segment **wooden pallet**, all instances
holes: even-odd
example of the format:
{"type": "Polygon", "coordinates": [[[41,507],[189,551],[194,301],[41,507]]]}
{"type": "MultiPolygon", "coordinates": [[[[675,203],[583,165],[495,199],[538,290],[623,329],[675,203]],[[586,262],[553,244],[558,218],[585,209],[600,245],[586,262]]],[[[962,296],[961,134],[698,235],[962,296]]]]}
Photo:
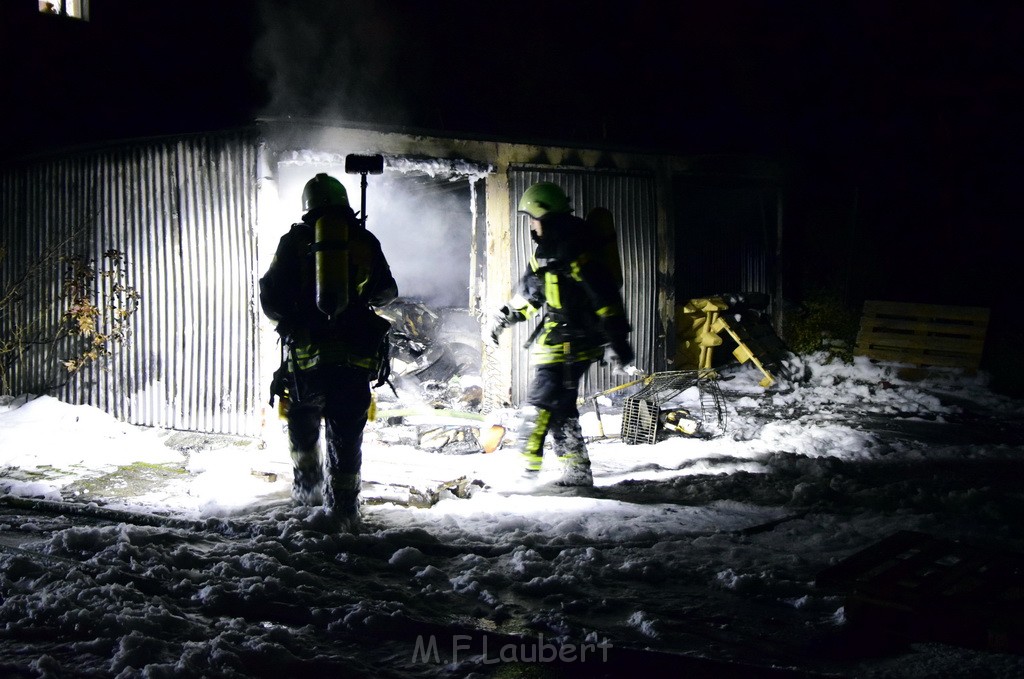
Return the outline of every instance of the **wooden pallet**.
{"type": "Polygon", "coordinates": [[[961,368],[970,374],[977,370],[981,361],[989,318],[989,308],[934,305],[879,301],[865,301],[855,350],[856,354],[880,360],[911,364],[921,367],[948,367],[961,368]]]}
{"type": "Polygon", "coordinates": [[[982,649],[1013,652],[1024,652],[1024,625],[1019,610],[1024,601],[1024,555],[980,548],[912,531],[900,531],[830,567],[818,575],[816,583],[820,588],[845,590],[845,615],[851,623],[918,641],[935,641],[982,649]]]}

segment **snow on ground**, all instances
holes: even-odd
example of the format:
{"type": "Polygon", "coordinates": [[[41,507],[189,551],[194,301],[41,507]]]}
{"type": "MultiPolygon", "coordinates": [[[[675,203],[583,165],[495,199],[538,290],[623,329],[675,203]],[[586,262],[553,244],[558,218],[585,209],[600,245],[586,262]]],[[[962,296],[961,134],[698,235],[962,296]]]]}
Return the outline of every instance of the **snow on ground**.
{"type": "MultiPolygon", "coordinates": [[[[370,424],[364,449],[364,526],[356,532],[338,531],[321,509],[295,508],[286,502],[291,473],[282,433],[274,427],[263,446],[251,441],[130,427],[91,407],[70,405],[48,397],[0,400],[0,490],[7,493],[0,507],[0,674],[7,676],[497,676],[513,668],[558,670],[548,676],[613,676],[645,669],[647,676],[1022,676],[1021,656],[933,642],[854,636],[841,593],[817,587],[814,579],[821,570],[901,529],[1022,550],[1020,473],[1024,404],[991,394],[983,379],[946,372],[915,383],[901,379],[895,366],[831,363],[817,357],[791,362],[790,375],[766,391],[756,384],[761,374],[741,365],[726,370],[721,385],[728,408],[724,434],[711,438],[669,437],[649,445],[626,445],[615,436],[590,441],[596,488],[586,491],[519,487],[517,455],[506,445],[493,454],[440,454],[393,442],[383,422],[370,424]],[[167,517],[146,523],[114,509],[167,517]]],[[[585,434],[619,433],[623,392],[600,400],[600,423],[590,402],[582,408],[585,434]]],[[[670,404],[696,409],[696,393],[683,392],[670,404]]]]}

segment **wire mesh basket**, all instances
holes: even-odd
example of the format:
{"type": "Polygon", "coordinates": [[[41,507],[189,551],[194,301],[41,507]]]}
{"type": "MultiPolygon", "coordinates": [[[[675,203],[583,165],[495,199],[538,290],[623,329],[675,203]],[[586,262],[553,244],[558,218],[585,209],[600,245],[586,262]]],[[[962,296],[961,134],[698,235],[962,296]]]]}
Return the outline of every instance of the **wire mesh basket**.
{"type": "Polygon", "coordinates": [[[683,392],[695,386],[698,390],[701,429],[705,435],[715,432],[724,432],[726,424],[726,414],[725,401],[713,370],[692,370],[655,373],[645,380],[644,386],[634,394],[626,398],[624,403],[621,430],[621,439],[628,444],[656,443],[663,406],[683,392]]]}

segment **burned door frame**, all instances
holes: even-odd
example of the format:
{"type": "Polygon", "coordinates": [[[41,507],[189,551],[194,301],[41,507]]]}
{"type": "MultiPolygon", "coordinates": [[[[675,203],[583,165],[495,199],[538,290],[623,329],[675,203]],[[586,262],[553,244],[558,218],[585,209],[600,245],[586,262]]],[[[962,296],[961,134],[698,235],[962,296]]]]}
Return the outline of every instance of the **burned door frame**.
{"type": "MultiPolygon", "coordinates": [[[[551,180],[565,189],[577,215],[583,218],[593,207],[606,207],[613,212],[624,273],[623,297],[632,329],[631,339],[636,355],[636,365],[647,372],[657,369],[661,363],[657,354],[657,264],[656,253],[658,240],[656,191],[657,183],[654,173],[569,167],[554,167],[521,164],[508,166],[512,242],[510,262],[514,286],[525,269],[533,248],[527,216],[516,212],[519,197],[532,183],[551,180]]],[[[537,323],[537,319],[511,327],[512,360],[511,401],[517,406],[524,401],[532,372],[529,351],[523,347],[537,323]]],[[[584,379],[582,387],[585,396],[617,385],[623,380],[612,375],[612,365],[598,363],[591,367],[584,379]]]]}

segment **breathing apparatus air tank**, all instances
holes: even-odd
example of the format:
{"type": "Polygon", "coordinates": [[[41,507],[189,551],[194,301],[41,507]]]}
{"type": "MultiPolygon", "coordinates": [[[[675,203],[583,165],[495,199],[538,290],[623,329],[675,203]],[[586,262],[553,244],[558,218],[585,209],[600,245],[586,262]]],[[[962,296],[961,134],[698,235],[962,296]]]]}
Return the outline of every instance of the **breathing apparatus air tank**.
{"type": "Polygon", "coordinates": [[[330,318],[336,317],[347,308],[349,301],[349,264],[348,223],[343,215],[335,213],[322,215],[316,222],[314,240],[316,293],[316,301],[318,309],[330,318]]]}
{"type": "Polygon", "coordinates": [[[319,173],[307,183],[303,192],[303,204],[307,221],[314,219],[315,296],[318,309],[330,318],[337,316],[347,308],[349,301],[349,224],[346,216],[347,210],[331,208],[349,208],[349,203],[346,190],[338,180],[324,173],[319,173]]]}

